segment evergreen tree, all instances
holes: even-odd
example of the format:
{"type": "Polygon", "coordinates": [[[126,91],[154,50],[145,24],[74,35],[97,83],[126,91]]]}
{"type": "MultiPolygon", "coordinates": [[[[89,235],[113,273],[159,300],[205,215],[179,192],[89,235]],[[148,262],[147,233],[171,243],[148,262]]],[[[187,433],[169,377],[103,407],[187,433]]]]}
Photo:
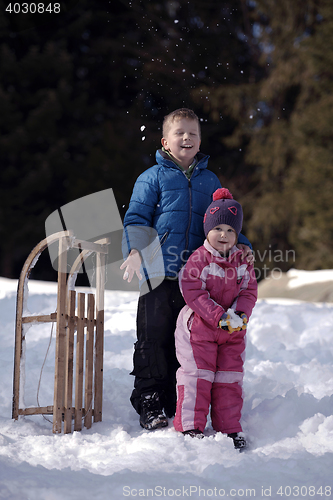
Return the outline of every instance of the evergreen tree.
{"type": "MultiPolygon", "coordinates": [[[[333,7],[329,0],[244,0],[217,2],[115,0],[111,2],[80,0],[69,0],[60,15],[11,15],[7,12],[0,20],[0,162],[0,193],[2,200],[0,211],[0,275],[17,277],[24,261],[33,246],[44,237],[44,221],[49,214],[64,204],[83,196],[110,187],[114,189],[121,214],[125,212],[135,179],[143,170],[154,164],[155,151],[160,145],[162,119],[169,111],[184,106],[193,108],[202,120],[202,151],[211,155],[210,167],[243,205],[245,217],[244,230],[255,247],[258,267],[276,265],[263,256],[294,249],[297,260],[279,261],[277,266],[285,270],[293,266],[309,269],[331,267],[332,224],[332,146],[330,141],[332,114],[333,7]]],[[[5,2],[0,0],[0,8],[5,12],[5,2]]]]}
{"type": "Polygon", "coordinates": [[[333,266],[333,259],[330,250],[333,235],[332,206],[329,193],[333,188],[332,149],[328,136],[332,120],[332,71],[330,63],[333,52],[332,24],[333,20],[333,5],[326,0],[301,2],[262,2],[266,10],[260,11],[270,29],[262,29],[261,43],[267,48],[263,52],[263,62],[270,65],[269,75],[259,86],[258,97],[268,111],[265,125],[253,131],[247,157],[250,162],[258,165],[260,192],[258,203],[254,203],[253,215],[250,224],[250,233],[254,239],[258,230],[265,241],[280,249],[294,248],[296,257],[295,262],[285,262],[286,267],[294,266],[307,269],[320,269],[333,266]]]}
{"type": "MultiPolygon", "coordinates": [[[[183,106],[194,108],[203,120],[203,151],[210,153],[213,159],[211,166],[217,173],[226,174],[233,169],[234,155],[221,141],[221,137],[234,123],[225,116],[221,118],[219,112],[211,118],[207,103],[210,99],[210,90],[195,97],[194,92],[200,86],[214,87],[229,82],[237,83],[242,77],[241,71],[249,67],[247,43],[238,35],[243,16],[241,4],[230,0],[223,3],[153,1],[149,2],[120,0],[104,1],[75,0],[66,3],[67,7],[60,15],[12,15],[7,12],[0,25],[1,74],[0,99],[3,112],[0,121],[1,196],[2,202],[0,216],[1,258],[0,275],[17,277],[25,258],[33,246],[44,237],[44,221],[49,214],[64,204],[82,196],[110,187],[114,189],[121,213],[125,212],[135,179],[145,169],[154,164],[155,150],[160,147],[161,123],[164,115],[176,108],[183,106]]],[[[1,11],[5,13],[5,3],[0,0],[1,11]]]]}
{"type": "Polygon", "coordinates": [[[216,106],[222,107],[234,118],[236,125],[232,134],[224,140],[230,148],[246,149],[245,161],[250,173],[250,181],[242,197],[247,223],[247,234],[255,246],[260,277],[265,264],[270,269],[277,267],[287,270],[291,267],[314,269],[331,267],[333,263],[331,248],[333,235],[332,206],[329,194],[333,188],[332,147],[329,139],[332,117],[332,68],[333,46],[332,41],[333,5],[327,0],[313,0],[289,2],[285,0],[259,0],[248,4],[248,12],[252,33],[251,45],[259,48],[260,54],[259,61],[262,71],[257,71],[256,78],[236,87],[232,86],[217,89],[215,93],[216,106]]]}

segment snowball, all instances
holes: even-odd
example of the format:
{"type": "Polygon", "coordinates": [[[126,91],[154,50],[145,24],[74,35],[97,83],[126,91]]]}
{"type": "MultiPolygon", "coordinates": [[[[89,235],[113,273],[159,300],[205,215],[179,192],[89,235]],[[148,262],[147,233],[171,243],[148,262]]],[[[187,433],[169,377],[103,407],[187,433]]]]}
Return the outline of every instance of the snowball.
{"type": "Polygon", "coordinates": [[[234,328],[241,327],[243,324],[243,320],[237,315],[233,309],[229,308],[227,311],[227,314],[229,314],[231,318],[230,323],[231,327],[234,328]]]}

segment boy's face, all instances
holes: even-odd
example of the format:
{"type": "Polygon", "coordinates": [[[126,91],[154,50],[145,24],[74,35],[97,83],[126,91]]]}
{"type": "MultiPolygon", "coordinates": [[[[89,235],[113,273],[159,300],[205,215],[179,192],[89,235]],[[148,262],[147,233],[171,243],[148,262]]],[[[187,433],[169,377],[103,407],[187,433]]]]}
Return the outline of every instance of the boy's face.
{"type": "Polygon", "coordinates": [[[237,236],[234,229],[230,226],[225,224],[220,224],[211,230],[207,235],[207,239],[211,246],[223,255],[227,255],[230,249],[235,245],[237,240],[237,236]]]}
{"type": "Polygon", "coordinates": [[[164,148],[169,151],[178,163],[185,169],[189,167],[198,151],[201,143],[199,126],[196,120],[192,120],[183,118],[182,119],[174,120],[169,127],[165,136],[161,141],[164,148]]]}

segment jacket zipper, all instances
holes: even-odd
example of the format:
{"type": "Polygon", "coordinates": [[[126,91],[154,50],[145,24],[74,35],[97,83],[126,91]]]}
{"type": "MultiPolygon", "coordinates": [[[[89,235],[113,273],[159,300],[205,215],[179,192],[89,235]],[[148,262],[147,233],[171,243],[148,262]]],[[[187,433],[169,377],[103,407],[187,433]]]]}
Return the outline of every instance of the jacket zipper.
{"type": "Polygon", "coordinates": [[[185,251],[188,252],[189,238],[189,232],[191,223],[192,215],[191,207],[192,205],[192,188],[191,179],[193,176],[200,162],[200,160],[195,166],[192,172],[191,178],[189,179],[187,178],[185,172],[184,174],[187,180],[188,180],[189,192],[189,221],[188,226],[186,232],[185,244],[186,243],[185,251]]]}
{"type": "Polygon", "coordinates": [[[192,180],[188,179],[189,193],[189,220],[188,225],[186,230],[185,247],[185,251],[188,252],[189,238],[189,232],[191,223],[192,213],[191,209],[192,203],[192,192],[191,187],[192,189],[191,181],[192,180]]]}

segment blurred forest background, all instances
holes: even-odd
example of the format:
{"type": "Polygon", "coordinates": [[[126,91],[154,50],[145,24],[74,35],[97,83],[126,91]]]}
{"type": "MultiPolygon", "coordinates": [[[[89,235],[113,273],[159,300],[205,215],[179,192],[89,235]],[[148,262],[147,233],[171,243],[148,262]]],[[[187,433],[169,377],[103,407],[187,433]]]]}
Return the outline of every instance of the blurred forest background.
{"type": "MultiPolygon", "coordinates": [[[[166,114],[179,107],[193,108],[200,118],[202,126],[202,152],[210,155],[209,167],[244,206],[244,232],[254,246],[257,268],[333,269],[333,0],[141,0],[67,0],[61,3],[61,13],[14,14],[8,11],[9,0],[0,2],[0,276],[18,278],[24,261],[34,246],[45,237],[44,223],[49,214],[70,201],[107,188],[113,188],[121,215],[125,214],[135,180],[140,173],[155,163],[155,151],[160,147],[161,123],[166,114]]],[[[36,278],[52,279],[48,265],[44,265],[36,278]]]]}

